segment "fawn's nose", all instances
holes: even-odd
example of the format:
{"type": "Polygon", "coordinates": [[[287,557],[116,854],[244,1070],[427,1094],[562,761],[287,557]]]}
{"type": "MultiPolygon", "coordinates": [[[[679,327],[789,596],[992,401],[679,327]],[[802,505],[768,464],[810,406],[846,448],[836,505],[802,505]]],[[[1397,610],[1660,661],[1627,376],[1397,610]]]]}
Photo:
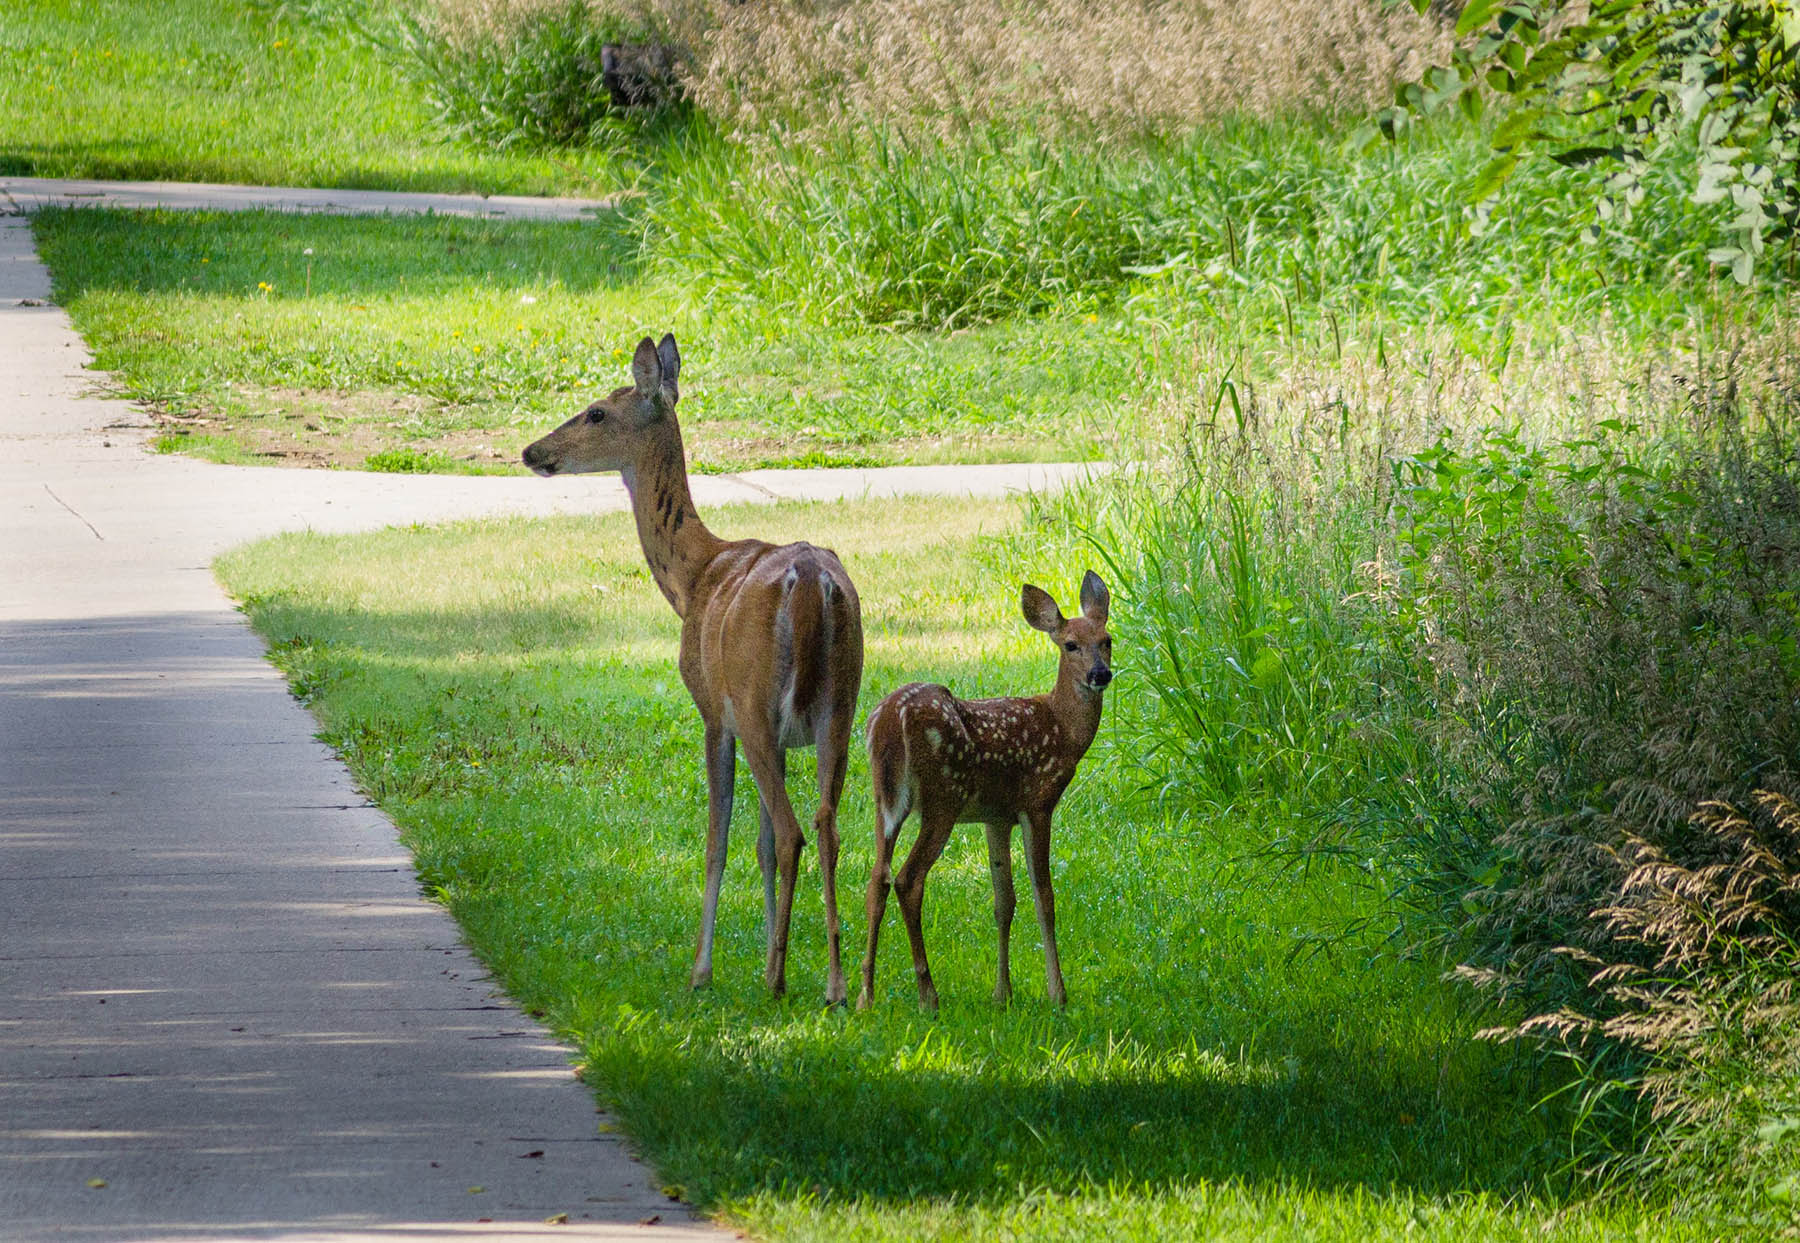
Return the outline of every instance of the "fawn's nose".
{"type": "Polygon", "coordinates": [[[525,465],[537,473],[548,474],[554,469],[554,455],[539,442],[534,442],[523,449],[522,458],[525,465]]]}
{"type": "Polygon", "coordinates": [[[1097,689],[1103,688],[1109,684],[1113,676],[1111,669],[1105,665],[1097,664],[1090,671],[1087,678],[1089,685],[1097,689]]]}

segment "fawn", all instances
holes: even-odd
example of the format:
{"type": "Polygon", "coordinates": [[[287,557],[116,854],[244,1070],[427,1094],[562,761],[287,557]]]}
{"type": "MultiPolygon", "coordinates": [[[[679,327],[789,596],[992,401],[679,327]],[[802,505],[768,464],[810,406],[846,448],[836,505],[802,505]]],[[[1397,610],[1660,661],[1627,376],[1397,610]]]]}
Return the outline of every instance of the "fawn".
{"type": "Polygon", "coordinates": [[[928,968],[921,921],[924,881],[957,823],[981,822],[986,828],[998,936],[997,1003],[1010,1001],[1009,935],[1015,904],[1011,859],[1011,831],[1019,823],[1044,947],[1049,1000],[1061,1007],[1067,1000],[1057,950],[1049,854],[1052,814],[1098,730],[1104,689],[1112,679],[1108,588],[1095,572],[1086,572],[1080,591],[1081,615],[1065,620],[1050,594],[1026,583],[1020,601],[1026,622],[1051,636],[1061,650],[1057,682],[1048,695],[963,701],[941,685],[911,683],[888,696],[869,714],[867,730],[876,805],[876,858],[867,893],[868,939],[858,1009],[871,1005],[878,938],[891,878],[907,927],[922,1006],[935,1012],[939,999],[928,968]],[[920,814],[919,836],[896,878],[890,870],[899,828],[916,807],[920,814]]]}

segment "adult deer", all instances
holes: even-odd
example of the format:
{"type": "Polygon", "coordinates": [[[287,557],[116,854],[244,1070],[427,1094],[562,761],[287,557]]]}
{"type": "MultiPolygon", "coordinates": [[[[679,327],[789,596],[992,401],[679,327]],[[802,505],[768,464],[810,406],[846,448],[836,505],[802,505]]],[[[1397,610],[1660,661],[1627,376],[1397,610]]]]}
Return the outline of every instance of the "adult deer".
{"type": "Polygon", "coordinates": [[[786,789],[786,750],[816,746],[819,805],[813,822],[822,874],[829,956],[828,1003],[845,1001],[835,880],[839,843],[836,822],[862,669],[863,649],[859,599],[835,553],[803,542],[778,546],[752,539],[725,542],[700,521],[691,497],[676,410],[680,359],[672,333],[655,345],[647,336],[638,345],[632,362],[633,386],[618,388],[522,451],[525,464],[540,475],[618,470],[631,498],[642,548],[656,584],[682,620],[679,671],[703,719],[709,807],[702,914],[690,984],[697,988],[710,985],[716,912],[726,859],[739,740],[758,791],[761,810],[757,853],[764,880],[768,986],[777,996],[785,992],[785,962],[799,854],[805,842],[786,789]]]}
{"type": "Polygon", "coordinates": [[[939,1003],[928,965],[921,924],[924,881],[957,823],[985,824],[998,937],[996,1000],[1005,1005],[1012,995],[1008,945],[1015,904],[1011,857],[1011,828],[1020,824],[1043,944],[1049,1000],[1061,1007],[1067,1000],[1056,946],[1054,902],[1049,863],[1052,814],[1098,730],[1104,689],[1112,679],[1108,589],[1095,572],[1087,571],[1080,590],[1081,615],[1065,620],[1051,595],[1028,583],[1022,588],[1021,606],[1028,624],[1050,635],[1061,651],[1057,682],[1046,696],[964,701],[941,685],[909,684],[889,695],[869,715],[867,729],[876,804],[876,858],[867,893],[868,939],[858,1006],[865,1009],[872,1001],[878,936],[887,901],[891,863],[900,827],[915,808],[921,813],[918,838],[893,882],[908,932],[922,1006],[935,1011],[939,1003]]]}

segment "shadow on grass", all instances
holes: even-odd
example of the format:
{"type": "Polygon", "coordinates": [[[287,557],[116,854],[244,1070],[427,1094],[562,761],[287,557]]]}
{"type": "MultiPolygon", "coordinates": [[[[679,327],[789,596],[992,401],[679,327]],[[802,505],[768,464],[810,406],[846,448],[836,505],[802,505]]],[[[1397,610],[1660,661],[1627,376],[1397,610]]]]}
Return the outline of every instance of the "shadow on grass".
{"type": "MultiPolygon", "coordinates": [[[[291,674],[324,700],[332,734],[361,780],[403,823],[422,870],[506,988],[583,1047],[590,1082],[664,1176],[702,1204],[791,1192],[897,1203],[931,1199],[1007,1204],[1034,1187],[1070,1193],[1112,1184],[1153,1190],[1211,1180],[1427,1194],[1542,1192],[1555,1161],[1551,1124],[1527,1108],[1541,1088],[1491,1047],[1476,1045],[1432,968],[1369,954],[1355,971],[1324,956],[1294,957],[1295,932],[1331,919],[1331,906],[1288,873],[1245,876],[1246,862],[1218,846],[1181,850],[1135,822],[1126,757],[1103,738],[1057,820],[1059,930],[1074,1003],[1065,1015],[1046,1008],[1032,904],[1023,877],[1012,943],[1017,1002],[1005,1011],[992,1006],[994,935],[981,834],[960,830],[927,889],[927,937],[945,1009],[934,1021],[915,1008],[903,926],[890,903],[873,1011],[854,1015],[817,1009],[824,972],[817,859],[804,853],[791,942],[789,1001],[772,1002],[761,987],[762,918],[753,854],[755,788],[740,766],[733,845],[720,916],[717,989],[687,992],[705,814],[696,716],[673,672],[674,620],[633,614],[630,634],[595,634],[595,618],[575,606],[426,611],[372,617],[279,604],[251,609],[291,674]],[[619,656],[619,643],[666,652],[668,661],[619,656]]],[[[939,679],[968,692],[1042,690],[1051,660],[1028,648],[1019,656],[960,655],[902,668],[872,645],[863,708],[903,680],[939,679]]],[[[857,746],[839,819],[845,847],[838,877],[846,962],[853,984],[865,937],[862,906],[871,853],[866,763],[857,746]]],[[[789,779],[804,822],[814,801],[809,758],[797,755],[789,779]]]]}
{"type": "Polygon", "coordinates": [[[454,216],[336,216],[273,211],[236,212],[52,208],[33,214],[34,233],[54,278],[57,300],[66,305],[86,295],[114,291],[240,296],[265,282],[290,295],[306,288],[315,297],[425,296],[492,289],[544,289],[555,285],[576,294],[621,288],[636,281],[640,267],[637,227],[627,212],[602,212],[578,222],[486,219],[454,216]]]}
{"type": "Polygon", "coordinates": [[[1154,1190],[1203,1180],[1275,1183],[1433,1195],[1542,1191],[1552,1155],[1546,1136],[1520,1115],[1521,1099],[1489,1066],[1439,1067],[1378,1044],[1331,1049],[1329,1059],[1306,1066],[1307,1040],[1269,1043],[1266,1066],[1238,1064],[1235,1049],[1144,1041],[1141,1068],[1109,1066],[1110,1016],[1078,1002],[1066,1018],[1042,1015],[1042,1001],[1014,1003],[1042,1017],[1022,1020],[971,1000],[936,1023],[854,1015],[798,1045],[784,1040],[765,1057],[744,1057],[733,1050],[758,1043],[758,1022],[698,1039],[675,1005],[657,1037],[627,1034],[588,1041],[589,1077],[665,1173],[708,1202],[800,1188],[827,1197],[909,1202],[949,1198],[985,1203],[1015,1202],[1026,1188],[1068,1193],[1108,1184],[1154,1190]],[[900,1067],[912,1052],[936,1045],[972,1062],[962,1073],[900,1067]]]}
{"type": "MultiPolygon", "coordinates": [[[[196,151],[172,156],[164,143],[139,139],[111,138],[89,143],[65,141],[43,143],[11,142],[0,148],[0,176],[213,183],[238,185],[267,184],[266,169],[285,163],[279,155],[210,155],[196,151]]],[[[531,194],[520,173],[504,169],[461,168],[431,162],[428,156],[421,167],[382,164],[333,166],[298,179],[289,177],[278,184],[302,184],[327,189],[359,189],[430,193],[485,194],[531,194]]],[[[605,197],[598,186],[588,193],[593,197],[605,197]]]]}

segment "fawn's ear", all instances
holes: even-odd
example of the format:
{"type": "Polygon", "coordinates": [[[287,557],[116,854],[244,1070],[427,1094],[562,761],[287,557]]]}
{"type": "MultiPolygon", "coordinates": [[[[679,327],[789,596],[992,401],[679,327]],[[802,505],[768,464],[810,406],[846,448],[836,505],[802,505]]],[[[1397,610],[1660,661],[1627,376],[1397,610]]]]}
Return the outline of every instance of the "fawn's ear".
{"type": "Polygon", "coordinates": [[[1104,625],[1109,617],[1110,597],[1107,586],[1095,572],[1088,570],[1084,576],[1080,591],[1080,602],[1083,614],[1090,620],[1098,624],[1104,625]]]}
{"type": "Polygon", "coordinates": [[[632,372],[636,387],[643,396],[654,400],[663,383],[663,367],[657,347],[650,337],[646,336],[637,344],[632,363],[632,372]]]}
{"type": "Polygon", "coordinates": [[[1057,633],[1063,625],[1064,620],[1053,598],[1046,592],[1032,584],[1025,584],[1022,589],[1021,598],[1022,611],[1025,619],[1033,628],[1052,634],[1057,633]]]}
{"type": "Polygon", "coordinates": [[[657,346],[657,354],[661,369],[661,386],[671,404],[679,400],[677,381],[680,368],[680,358],[675,339],[672,333],[666,333],[657,346]]]}

